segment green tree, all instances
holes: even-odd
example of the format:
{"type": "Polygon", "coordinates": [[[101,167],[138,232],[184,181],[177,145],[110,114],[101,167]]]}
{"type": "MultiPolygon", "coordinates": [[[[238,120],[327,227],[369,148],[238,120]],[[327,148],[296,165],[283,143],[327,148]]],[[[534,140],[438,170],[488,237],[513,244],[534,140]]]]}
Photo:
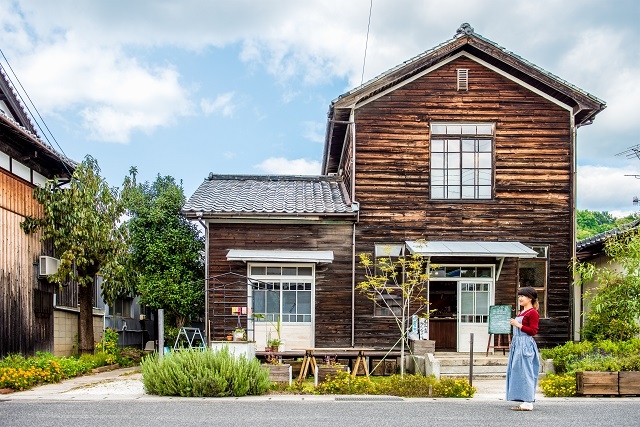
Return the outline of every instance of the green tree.
{"type": "Polygon", "coordinates": [[[203,261],[204,241],[197,228],[180,213],[185,200],[182,187],[176,183],[174,178],[169,176],[163,177],[159,175],[153,183],[137,184],[135,178],[138,169],[130,168],[131,177],[125,179],[123,194],[130,219],[123,226],[127,231],[130,243],[130,267],[141,303],[156,309],[164,308],[169,317],[173,318],[177,327],[182,327],[190,317],[202,314],[204,303],[204,265],[203,261]]]}
{"type": "Polygon", "coordinates": [[[621,218],[617,218],[608,212],[604,211],[600,212],[587,210],[578,210],[576,218],[577,226],[577,239],[581,240],[598,234],[618,227],[638,219],[638,214],[633,214],[621,218]]]}
{"type": "Polygon", "coordinates": [[[430,269],[425,267],[426,262],[421,255],[416,254],[394,258],[388,256],[384,256],[373,259],[369,254],[359,254],[360,264],[365,270],[365,280],[358,283],[355,287],[375,303],[385,307],[393,317],[400,332],[400,337],[394,346],[400,343],[401,347],[401,376],[404,376],[405,356],[405,344],[407,337],[408,321],[411,316],[425,310],[428,306],[426,295],[430,269]]]}
{"type": "Polygon", "coordinates": [[[598,284],[597,288],[590,303],[590,310],[586,317],[582,333],[587,340],[596,341],[607,339],[614,341],[626,340],[635,337],[640,331],[638,320],[640,316],[640,235],[633,230],[606,241],[605,252],[611,257],[610,264],[616,263],[622,268],[618,269],[605,266],[599,267],[589,263],[576,264],[579,275],[578,285],[587,281],[596,280],[598,284]]]}
{"type": "Polygon", "coordinates": [[[47,181],[45,185],[34,189],[34,197],[44,208],[44,218],[26,218],[21,227],[27,234],[39,228],[43,231],[42,240],[51,239],[56,256],[60,258],[60,265],[56,274],[48,277],[49,281],[61,285],[70,281],[77,283],[80,309],[78,331],[78,349],[80,354],[92,353],[94,349],[93,316],[93,286],[96,274],[104,277],[103,287],[109,295],[119,295],[131,291],[123,277],[123,266],[119,264],[126,250],[126,240],[120,232],[117,224],[124,211],[117,188],[110,188],[105,180],[101,177],[98,163],[92,156],[87,156],[74,172],[68,185],[62,186],[55,180],[47,181]]]}

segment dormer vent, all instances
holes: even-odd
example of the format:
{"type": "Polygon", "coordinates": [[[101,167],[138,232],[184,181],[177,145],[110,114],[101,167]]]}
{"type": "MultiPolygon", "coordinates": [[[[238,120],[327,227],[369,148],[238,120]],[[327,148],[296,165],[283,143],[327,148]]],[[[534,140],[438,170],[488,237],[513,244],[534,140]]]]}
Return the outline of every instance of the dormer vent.
{"type": "Polygon", "coordinates": [[[460,91],[467,91],[468,89],[468,69],[457,69],[457,90],[460,91]]]}

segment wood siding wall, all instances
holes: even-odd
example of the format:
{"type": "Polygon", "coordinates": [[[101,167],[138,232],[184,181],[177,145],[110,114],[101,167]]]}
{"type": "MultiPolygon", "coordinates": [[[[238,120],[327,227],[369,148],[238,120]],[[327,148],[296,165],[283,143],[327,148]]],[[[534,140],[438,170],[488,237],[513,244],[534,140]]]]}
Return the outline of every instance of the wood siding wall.
{"type": "MultiPolygon", "coordinates": [[[[231,224],[209,223],[209,264],[207,274],[210,278],[217,277],[210,280],[209,314],[211,321],[212,339],[220,340],[237,326],[237,318],[231,315],[230,306],[246,306],[246,281],[242,276],[247,275],[247,264],[239,261],[228,262],[225,257],[230,249],[272,250],[276,249],[301,250],[333,251],[334,259],[331,264],[317,264],[316,269],[315,295],[316,299],[315,312],[315,345],[326,347],[347,346],[351,345],[351,335],[352,225],[338,222],[318,224],[231,224]],[[231,272],[237,275],[217,276],[231,272]]],[[[247,327],[243,320],[243,327],[247,327]]]]}
{"type": "MultiPolygon", "coordinates": [[[[356,190],[354,200],[360,202],[360,221],[357,227],[356,252],[373,252],[374,242],[400,242],[411,239],[517,241],[527,244],[549,244],[551,257],[547,301],[548,319],[543,319],[538,342],[545,346],[570,340],[570,301],[571,275],[568,267],[572,254],[573,235],[572,162],[573,153],[569,112],[497,73],[467,58],[460,58],[361,107],[356,110],[356,190]],[[429,200],[429,124],[435,122],[493,122],[496,128],[494,147],[494,199],[485,201],[447,201],[429,200]],[[469,69],[469,91],[456,90],[456,72],[458,68],[469,69]]],[[[371,302],[359,298],[357,308],[357,344],[379,343],[389,333],[389,324],[372,318],[371,302]]],[[[517,260],[506,260],[496,291],[496,303],[515,304],[517,260]]],[[[461,259],[448,262],[467,262],[461,259]]]]}
{"type": "Polygon", "coordinates": [[[41,233],[27,235],[19,228],[26,215],[37,217],[42,214],[42,208],[32,197],[33,186],[14,176],[0,169],[0,357],[12,353],[32,354],[37,351],[53,351],[53,285],[37,279],[37,268],[38,256],[44,254],[44,247],[40,239],[41,233]]]}

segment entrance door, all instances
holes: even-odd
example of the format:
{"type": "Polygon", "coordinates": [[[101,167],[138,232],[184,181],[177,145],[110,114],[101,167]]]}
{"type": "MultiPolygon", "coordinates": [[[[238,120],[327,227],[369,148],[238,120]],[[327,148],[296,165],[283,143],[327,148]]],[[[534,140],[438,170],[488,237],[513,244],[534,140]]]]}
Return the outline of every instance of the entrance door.
{"type": "Polygon", "coordinates": [[[458,351],[463,352],[470,352],[470,334],[474,333],[474,351],[482,352],[486,350],[486,344],[488,341],[488,321],[489,309],[492,299],[492,282],[461,280],[458,283],[458,293],[459,297],[458,312],[458,351]]]}
{"type": "Polygon", "coordinates": [[[457,350],[457,320],[456,316],[458,304],[458,289],[456,281],[432,281],[429,285],[429,295],[428,297],[430,314],[429,321],[429,340],[435,340],[436,351],[451,351],[453,352],[457,350]]]}

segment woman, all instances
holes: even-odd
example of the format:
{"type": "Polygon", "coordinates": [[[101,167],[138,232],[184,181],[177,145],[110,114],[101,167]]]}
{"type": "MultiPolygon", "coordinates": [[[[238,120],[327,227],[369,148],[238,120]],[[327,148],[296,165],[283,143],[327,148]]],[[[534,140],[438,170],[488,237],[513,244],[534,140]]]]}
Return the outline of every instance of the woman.
{"type": "Polygon", "coordinates": [[[510,323],[513,327],[513,337],[509,355],[506,382],[506,399],[512,401],[521,401],[520,405],[512,407],[511,410],[532,411],[540,366],[537,344],[533,338],[538,333],[539,317],[538,311],[539,307],[536,290],[531,287],[523,287],[518,290],[518,300],[522,310],[515,319],[511,319],[510,323]]]}

